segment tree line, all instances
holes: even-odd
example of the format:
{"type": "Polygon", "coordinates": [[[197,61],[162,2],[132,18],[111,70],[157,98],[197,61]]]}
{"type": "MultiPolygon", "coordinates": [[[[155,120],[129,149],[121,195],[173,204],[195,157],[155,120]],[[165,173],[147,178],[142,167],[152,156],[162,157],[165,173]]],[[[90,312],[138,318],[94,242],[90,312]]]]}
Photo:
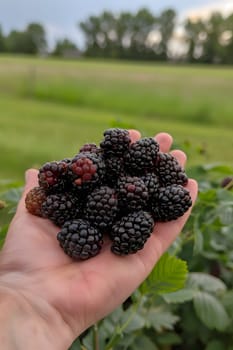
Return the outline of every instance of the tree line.
{"type": "Polygon", "coordinates": [[[85,20],[79,23],[79,27],[84,35],[85,41],[85,46],[82,52],[78,50],[77,45],[67,38],[61,39],[57,41],[53,50],[48,53],[48,46],[46,36],[46,32],[42,25],[38,23],[32,23],[28,25],[24,31],[19,31],[13,30],[5,37],[0,27],[0,52],[35,54],[47,54],[59,56],[63,56],[67,53],[78,52],[84,56],[106,58],[140,60],[151,60],[166,61],[175,59],[190,62],[233,64],[233,13],[227,17],[223,17],[220,13],[214,13],[207,19],[185,20],[182,26],[182,35],[177,39],[176,31],[177,27],[177,13],[172,9],[163,10],[159,15],[155,15],[146,8],[142,8],[135,13],[127,12],[122,12],[117,15],[111,12],[107,11],[102,12],[99,16],[90,16],[85,20]],[[174,45],[181,52],[177,55],[174,50],[174,45]]]}

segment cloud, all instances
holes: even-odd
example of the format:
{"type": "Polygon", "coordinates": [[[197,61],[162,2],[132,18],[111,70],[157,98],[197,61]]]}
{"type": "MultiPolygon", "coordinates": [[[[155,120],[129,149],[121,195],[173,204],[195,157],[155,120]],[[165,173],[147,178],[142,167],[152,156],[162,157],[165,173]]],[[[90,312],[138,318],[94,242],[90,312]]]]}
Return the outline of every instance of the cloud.
{"type": "Polygon", "coordinates": [[[192,8],[187,11],[182,12],[180,16],[181,19],[189,18],[194,20],[201,19],[208,19],[211,15],[212,13],[216,12],[220,12],[223,16],[227,16],[232,13],[233,13],[233,0],[220,0],[216,1],[213,1],[206,5],[194,8],[192,8]]]}

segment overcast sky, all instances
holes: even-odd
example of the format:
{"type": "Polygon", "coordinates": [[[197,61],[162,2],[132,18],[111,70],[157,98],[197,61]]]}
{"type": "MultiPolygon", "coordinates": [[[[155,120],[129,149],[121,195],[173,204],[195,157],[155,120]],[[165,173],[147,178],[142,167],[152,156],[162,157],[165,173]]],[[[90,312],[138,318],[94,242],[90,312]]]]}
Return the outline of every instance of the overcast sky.
{"type": "Polygon", "coordinates": [[[135,11],[142,7],[146,7],[153,11],[155,14],[166,8],[171,7],[181,14],[187,13],[192,10],[199,9],[204,7],[208,8],[216,4],[220,6],[228,5],[233,7],[233,0],[172,0],[127,0],[85,0],[81,1],[77,0],[0,0],[0,24],[5,35],[12,29],[23,30],[28,23],[33,22],[39,22],[46,28],[50,45],[58,38],[68,37],[78,44],[82,45],[83,40],[80,32],[76,24],[93,14],[98,14],[105,10],[110,10],[115,12],[119,12],[125,10],[135,11]]]}

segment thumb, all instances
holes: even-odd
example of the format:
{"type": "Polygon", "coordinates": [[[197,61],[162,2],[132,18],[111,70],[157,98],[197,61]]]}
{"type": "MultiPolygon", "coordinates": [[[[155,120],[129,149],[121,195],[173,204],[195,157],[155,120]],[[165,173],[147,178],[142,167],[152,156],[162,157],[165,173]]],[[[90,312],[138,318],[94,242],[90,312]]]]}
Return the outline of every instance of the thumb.
{"type": "Polygon", "coordinates": [[[17,209],[17,214],[23,211],[25,211],[25,199],[28,192],[33,188],[37,186],[38,186],[38,171],[35,169],[30,169],[25,172],[25,184],[22,196],[19,202],[17,209]]]}

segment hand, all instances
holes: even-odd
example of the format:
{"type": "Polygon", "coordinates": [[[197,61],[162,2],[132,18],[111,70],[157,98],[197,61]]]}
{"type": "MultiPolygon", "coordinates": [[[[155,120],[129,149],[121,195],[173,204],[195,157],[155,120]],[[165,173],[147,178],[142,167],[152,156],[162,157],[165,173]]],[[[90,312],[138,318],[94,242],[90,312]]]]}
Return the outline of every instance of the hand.
{"type": "MultiPolygon", "coordinates": [[[[37,170],[29,170],[26,174],[26,186],[15,216],[10,226],[3,249],[0,255],[0,290],[6,290],[10,293],[17,293],[17,300],[30,306],[31,317],[42,314],[38,322],[45,323],[41,326],[51,334],[57,334],[57,338],[65,339],[56,349],[66,349],[76,337],[88,327],[111,312],[127,298],[141,283],[148,275],[160,257],[164,253],[180,232],[190,214],[191,209],[176,221],[156,224],[154,232],[145,245],[144,249],[135,254],[124,257],[119,257],[110,252],[108,241],[104,246],[100,254],[90,260],[74,262],[64,254],[57,241],[56,236],[59,229],[49,221],[29,214],[25,208],[25,196],[30,189],[37,185],[37,170]]],[[[172,143],[172,139],[170,135],[163,133],[156,135],[156,139],[159,143],[161,151],[168,152],[172,143]]],[[[189,180],[187,187],[194,203],[197,195],[197,183],[193,180],[189,180]]],[[[184,166],[186,159],[185,153],[178,151],[172,151],[173,155],[177,158],[180,164],[184,166]]],[[[141,137],[139,132],[131,130],[131,137],[134,142],[141,137]]],[[[50,344],[50,349],[55,349],[55,345],[50,344]]]]}

